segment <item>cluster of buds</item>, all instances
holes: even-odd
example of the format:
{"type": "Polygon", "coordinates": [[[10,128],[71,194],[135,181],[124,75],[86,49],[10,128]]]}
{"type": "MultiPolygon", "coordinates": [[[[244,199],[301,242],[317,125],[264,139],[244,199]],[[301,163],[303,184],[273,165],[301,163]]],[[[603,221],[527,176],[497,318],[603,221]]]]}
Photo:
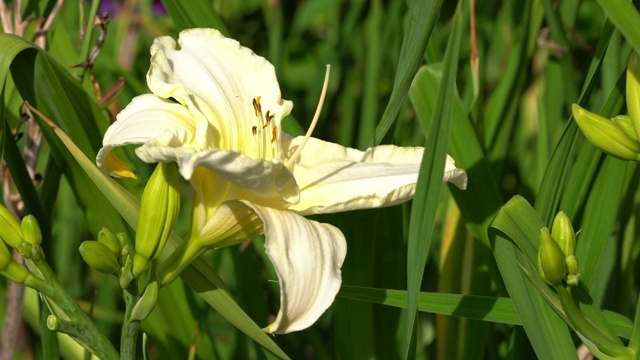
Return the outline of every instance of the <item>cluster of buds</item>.
{"type": "Polygon", "coordinates": [[[640,161],[640,56],[634,52],[631,56],[627,67],[626,90],[626,98],[629,115],[618,115],[612,119],[608,119],[588,111],[576,104],[572,108],[573,117],[584,135],[595,147],[610,155],[623,160],[640,161]]]}
{"type": "Polygon", "coordinates": [[[9,248],[15,248],[23,258],[31,260],[38,260],[44,257],[41,247],[42,237],[40,228],[35,218],[30,215],[26,216],[20,223],[6,207],[0,205],[0,274],[13,282],[24,284],[29,280],[34,278],[27,268],[15,261],[9,248]]]}
{"type": "Polygon", "coordinates": [[[175,163],[159,163],[154,171],[145,188],[142,196],[137,229],[134,243],[130,244],[125,233],[114,234],[107,229],[102,229],[96,241],[84,241],[80,247],[80,253],[87,264],[92,268],[100,272],[117,276],[122,288],[137,293],[137,285],[130,288],[131,282],[147,272],[147,282],[143,294],[135,305],[129,319],[140,321],[147,317],[155,306],[157,301],[159,286],[157,279],[155,261],[161,254],[175,224],[179,212],[180,202],[180,187],[178,170],[175,163]]]}
{"type": "Polygon", "coordinates": [[[556,215],[550,232],[546,227],[541,229],[540,244],[538,255],[538,272],[545,282],[553,286],[557,293],[561,309],[565,316],[568,323],[579,335],[589,349],[597,358],[610,359],[636,359],[635,350],[625,346],[615,334],[603,331],[594,324],[581,309],[573,295],[572,289],[579,284],[578,273],[578,262],[575,254],[576,236],[569,218],[564,212],[560,212],[556,215]]]}
{"type": "Polygon", "coordinates": [[[83,242],[80,246],[79,251],[85,262],[93,269],[102,273],[120,276],[126,271],[123,263],[122,265],[123,260],[129,252],[129,248],[127,242],[127,237],[125,233],[120,233],[116,236],[108,228],[102,228],[99,233],[97,241],[91,240],[83,242]]]}
{"type": "Polygon", "coordinates": [[[544,281],[553,286],[561,286],[563,282],[570,286],[577,286],[579,281],[578,268],[578,263],[575,253],[576,236],[569,218],[564,212],[559,212],[556,216],[553,223],[551,232],[546,227],[541,229],[540,240],[540,245],[538,255],[538,271],[544,281]]]}

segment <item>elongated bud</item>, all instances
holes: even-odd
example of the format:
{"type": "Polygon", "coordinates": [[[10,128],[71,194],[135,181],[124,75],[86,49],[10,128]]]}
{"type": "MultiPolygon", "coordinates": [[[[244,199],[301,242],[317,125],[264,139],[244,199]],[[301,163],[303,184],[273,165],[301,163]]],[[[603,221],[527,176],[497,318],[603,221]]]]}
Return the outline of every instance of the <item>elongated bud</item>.
{"type": "Polygon", "coordinates": [[[118,275],[120,268],[116,255],[105,245],[97,241],[84,241],[79,248],[81,255],[85,262],[93,269],[102,273],[118,275]]]}
{"type": "Polygon", "coordinates": [[[23,266],[16,262],[13,258],[10,251],[4,243],[5,242],[0,241],[0,274],[6,277],[10,280],[17,283],[23,283],[30,275],[29,271],[23,266]]]}
{"type": "Polygon", "coordinates": [[[33,245],[40,245],[42,241],[42,236],[40,227],[35,217],[31,215],[27,215],[22,219],[21,226],[22,236],[25,241],[33,245]]]}
{"type": "Polygon", "coordinates": [[[21,229],[20,223],[18,221],[15,217],[7,208],[0,204],[0,239],[6,243],[11,247],[16,248],[22,240],[21,229]]]}
{"type": "Polygon", "coordinates": [[[596,147],[602,151],[612,156],[625,160],[640,161],[640,143],[630,136],[618,125],[614,122],[599,115],[590,112],[582,108],[578,104],[573,104],[572,111],[575,120],[585,137],[596,147]]]}
{"type": "Polygon", "coordinates": [[[149,267],[149,262],[157,258],[162,251],[176,221],[180,205],[179,174],[175,163],[159,163],[156,168],[143,192],[135,244],[132,274],[136,278],[149,267]]]}
{"type": "Polygon", "coordinates": [[[149,282],[145,289],[143,294],[138,301],[134,307],[131,314],[130,321],[141,321],[146,319],[150,314],[156,305],[158,298],[159,285],[157,279],[153,281],[149,282]]]}
{"type": "Polygon", "coordinates": [[[552,235],[553,239],[557,242],[563,252],[565,256],[575,255],[575,251],[576,237],[569,217],[562,211],[557,214],[555,218],[552,227],[552,235]]]}
{"type": "Polygon", "coordinates": [[[114,234],[108,229],[103,227],[99,232],[97,241],[101,243],[111,250],[118,258],[121,252],[121,246],[120,242],[114,234]]]}
{"type": "Polygon", "coordinates": [[[540,238],[540,246],[538,254],[538,269],[540,274],[544,281],[553,286],[560,285],[567,274],[567,267],[564,254],[557,243],[552,237],[548,229],[546,227],[541,229],[540,238]]]}
{"type": "Polygon", "coordinates": [[[626,95],[627,107],[632,125],[635,131],[635,139],[640,139],[640,58],[637,53],[633,52],[629,60],[627,69],[626,88],[626,95]]]}

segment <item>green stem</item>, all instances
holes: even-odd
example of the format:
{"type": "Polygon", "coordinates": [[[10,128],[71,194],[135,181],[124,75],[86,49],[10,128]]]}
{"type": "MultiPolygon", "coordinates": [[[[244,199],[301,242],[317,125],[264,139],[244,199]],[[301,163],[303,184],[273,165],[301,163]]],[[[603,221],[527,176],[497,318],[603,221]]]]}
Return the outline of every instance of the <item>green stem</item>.
{"type": "Polygon", "coordinates": [[[124,298],[126,307],[125,314],[125,318],[123,324],[121,339],[121,359],[125,360],[136,359],[137,346],[138,340],[138,334],[140,325],[140,321],[130,321],[132,311],[140,297],[137,284],[137,281],[133,281],[129,287],[124,290],[124,298]]]}
{"type": "Polygon", "coordinates": [[[63,333],[65,329],[73,329],[73,336],[84,346],[101,359],[108,360],[119,358],[118,352],[104,334],[99,330],[95,324],[83,310],[79,306],[73,297],[67,293],[59,282],[49,265],[43,259],[38,260],[29,260],[31,266],[36,268],[44,278],[44,282],[32,282],[27,285],[32,287],[47,297],[53,309],[54,315],[64,322],[65,326],[60,328],[63,333]],[[56,309],[62,310],[63,314],[57,313],[56,309]],[[72,326],[68,325],[71,323],[75,324],[72,326]]]}
{"type": "Polygon", "coordinates": [[[619,339],[614,339],[601,331],[583,315],[573,297],[569,286],[559,285],[555,287],[559,297],[559,299],[567,317],[574,329],[580,333],[597,347],[599,351],[609,356],[621,359],[635,359],[634,352],[632,349],[625,347],[619,339]]]}
{"type": "MultiPolygon", "coordinates": [[[[94,25],[93,24],[94,19],[98,12],[102,1],[100,0],[96,0],[92,2],[88,15],[86,19],[80,19],[82,27],[82,22],[86,20],[86,25],[83,42],[80,55],[80,59],[79,64],[87,60],[91,47],[92,42],[94,25]]],[[[81,79],[84,79],[87,70],[82,68],[80,73],[81,79]]]]}
{"type": "Polygon", "coordinates": [[[193,241],[185,240],[178,245],[170,256],[165,261],[161,263],[158,269],[158,280],[161,287],[174,281],[182,272],[185,268],[206,251],[206,248],[199,246],[198,241],[193,241]]]}
{"type": "Polygon", "coordinates": [[[638,353],[640,346],[640,301],[637,302],[637,303],[635,316],[633,326],[633,330],[629,344],[629,348],[633,349],[636,353],[638,353]]]}

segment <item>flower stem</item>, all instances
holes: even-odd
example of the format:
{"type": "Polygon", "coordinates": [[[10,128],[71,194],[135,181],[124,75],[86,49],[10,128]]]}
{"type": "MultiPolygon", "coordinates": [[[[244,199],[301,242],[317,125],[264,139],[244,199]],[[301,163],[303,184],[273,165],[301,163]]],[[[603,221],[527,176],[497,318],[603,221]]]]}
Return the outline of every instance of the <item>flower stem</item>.
{"type": "Polygon", "coordinates": [[[184,269],[203,253],[206,249],[199,245],[198,241],[193,241],[185,240],[178,245],[170,256],[165,261],[161,263],[158,269],[158,280],[161,287],[174,281],[184,269]]]}
{"type": "Polygon", "coordinates": [[[140,325],[140,321],[130,321],[132,311],[140,297],[137,284],[137,281],[133,281],[129,287],[125,289],[123,289],[126,308],[121,337],[121,359],[125,360],[136,359],[137,346],[138,340],[138,334],[140,325]]]}
{"type": "MultiPolygon", "coordinates": [[[[559,297],[559,299],[567,317],[574,329],[579,332],[594,345],[596,346],[598,350],[607,355],[619,359],[635,359],[635,355],[633,349],[625,347],[619,339],[615,339],[604,333],[585,317],[576,303],[571,293],[570,286],[565,286],[561,284],[555,287],[559,297]]],[[[593,352],[589,345],[585,343],[593,352]]]]}
{"type": "Polygon", "coordinates": [[[45,281],[33,281],[25,282],[26,285],[31,287],[45,295],[51,307],[55,318],[61,320],[57,323],[61,326],[53,329],[63,332],[70,331],[72,336],[87,349],[100,358],[105,360],[118,359],[119,355],[113,345],[83,310],[78,305],[74,298],[66,292],[47,263],[42,259],[28,260],[30,267],[36,267],[33,270],[39,271],[45,281]]]}

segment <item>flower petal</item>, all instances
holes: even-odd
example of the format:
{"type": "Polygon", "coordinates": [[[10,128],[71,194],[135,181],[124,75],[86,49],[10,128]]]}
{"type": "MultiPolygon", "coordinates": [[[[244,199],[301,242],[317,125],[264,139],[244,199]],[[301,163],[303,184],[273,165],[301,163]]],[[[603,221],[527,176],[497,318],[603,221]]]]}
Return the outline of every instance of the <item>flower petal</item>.
{"type": "MultiPolygon", "coordinates": [[[[219,180],[228,180],[231,184],[224,199],[220,197],[219,201],[238,199],[242,199],[275,207],[284,207],[299,201],[299,191],[294,177],[280,160],[265,160],[251,158],[242,152],[217,149],[211,149],[193,153],[189,153],[156,141],[148,143],[136,149],[136,154],[145,161],[166,162],[177,161],[181,175],[186,179],[191,180],[199,166],[212,171],[220,176],[219,180]]],[[[218,181],[207,185],[220,187],[224,185],[218,181]]]]}
{"type": "MultiPolygon", "coordinates": [[[[360,209],[395,205],[406,201],[413,197],[423,154],[423,147],[400,147],[389,145],[384,145],[361,151],[313,138],[310,138],[293,167],[293,172],[301,192],[300,201],[288,209],[304,215],[322,213],[328,213],[360,209]]],[[[467,177],[464,171],[456,168],[454,160],[448,155],[443,180],[448,181],[462,189],[466,188],[467,177]]],[[[291,138],[283,135],[283,149],[286,155],[290,156],[300,144],[302,137],[291,138]]]]}
{"type": "Polygon", "coordinates": [[[264,145],[270,145],[272,131],[268,128],[262,132],[267,112],[274,117],[270,120],[276,127],[275,133],[279,134],[281,119],[290,113],[293,104],[282,99],[274,68],[267,60],[254,54],[250,49],[242,47],[236,40],[225,38],[215,29],[190,29],[180,33],[177,50],[175,40],[169,37],[161,37],[156,39],[151,49],[151,66],[147,76],[148,85],[155,94],[164,98],[173,98],[194,113],[199,110],[221,136],[211,137],[203,136],[202,141],[209,141],[207,148],[219,148],[242,151],[253,157],[258,157],[259,150],[252,127],[265,134],[264,145]],[[263,113],[259,118],[253,104],[254,99],[258,100],[263,113]]]}
{"type": "Polygon", "coordinates": [[[293,213],[259,206],[248,202],[243,203],[252,208],[264,223],[266,253],[274,264],[279,280],[281,295],[281,308],[275,321],[264,330],[270,333],[285,333],[302,330],[313,324],[333,302],[341,284],[341,269],[346,253],[346,241],[341,231],[332,225],[315,222],[293,213]]]}
{"type": "Polygon", "coordinates": [[[136,97],[131,102],[117,117],[117,121],[109,127],[103,139],[103,146],[98,153],[96,161],[99,168],[108,173],[119,172],[121,163],[114,159],[110,153],[113,148],[130,144],[142,144],[160,139],[177,147],[188,146],[193,140],[197,125],[191,120],[191,116],[185,108],[174,102],[162,99],[152,95],[148,94],[136,97]]]}

